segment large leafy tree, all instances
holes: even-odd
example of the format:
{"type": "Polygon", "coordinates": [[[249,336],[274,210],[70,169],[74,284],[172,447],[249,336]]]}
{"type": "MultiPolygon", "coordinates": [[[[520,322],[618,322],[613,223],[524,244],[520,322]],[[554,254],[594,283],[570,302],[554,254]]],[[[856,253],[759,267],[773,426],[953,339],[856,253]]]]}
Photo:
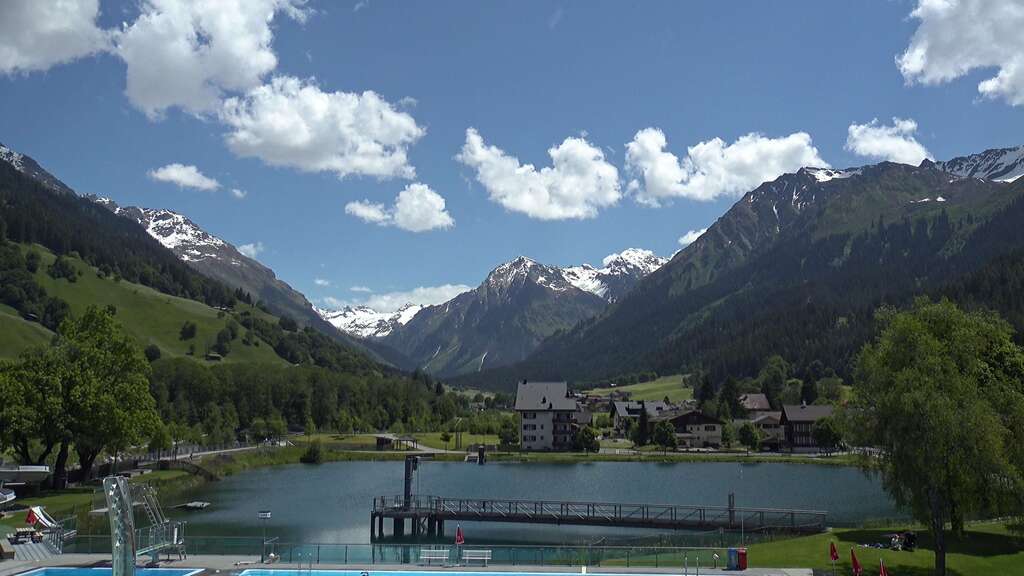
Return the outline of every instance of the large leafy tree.
{"type": "Polygon", "coordinates": [[[962,311],[949,301],[933,302],[921,298],[910,310],[898,313],[886,310],[877,314],[882,328],[876,340],[863,348],[858,357],[854,398],[847,412],[855,442],[879,448],[878,462],[886,490],[932,532],[935,543],[935,574],[945,575],[946,535],[947,525],[958,535],[966,518],[1019,511],[1024,480],[1024,353],[1013,341],[1009,324],[988,313],[962,311]]]}
{"type": "Polygon", "coordinates": [[[30,350],[16,364],[5,367],[0,377],[1,397],[0,417],[2,444],[11,447],[22,462],[43,463],[56,451],[54,463],[54,484],[59,488],[66,483],[68,458],[73,447],[84,475],[88,475],[98,454],[104,450],[116,453],[147,438],[158,421],[148,383],[149,365],[138,346],[117,325],[109,311],[91,307],[80,318],[68,319],[62,323],[57,336],[49,347],[30,350]]]}

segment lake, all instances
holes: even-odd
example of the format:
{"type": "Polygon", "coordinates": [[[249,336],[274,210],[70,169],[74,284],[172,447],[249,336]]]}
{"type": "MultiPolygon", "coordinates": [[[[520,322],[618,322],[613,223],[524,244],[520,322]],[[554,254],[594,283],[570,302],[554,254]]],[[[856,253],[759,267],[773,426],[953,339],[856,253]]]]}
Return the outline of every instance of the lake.
{"type": "MultiPolygon", "coordinates": [[[[726,506],[729,492],[736,493],[736,506],[827,510],[829,524],[833,526],[904,517],[885,494],[878,479],[854,468],[799,464],[769,463],[625,463],[599,462],[579,464],[489,463],[483,466],[458,462],[423,462],[417,474],[414,493],[455,497],[569,500],[726,506]]],[[[369,513],[374,496],[402,494],[404,462],[337,462],[313,466],[300,464],[250,470],[197,488],[175,499],[211,501],[209,509],[194,512],[174,511],[174,517],[189,520],[188,533],[194,536],[259,536],[263,527],[257,519],[258,510],[272,510],[273,517],[266,525],[267,533],[292,542],[341,543],[369,543],[369,513]]],[[[576,544],[601,541],[625,542],[659,535],[654,530],[489,523],[463,523],[464,532],[482,542],[576,544]]],[[[446,526],[449,540],[454,533],[454,526],[446,526]]]]}

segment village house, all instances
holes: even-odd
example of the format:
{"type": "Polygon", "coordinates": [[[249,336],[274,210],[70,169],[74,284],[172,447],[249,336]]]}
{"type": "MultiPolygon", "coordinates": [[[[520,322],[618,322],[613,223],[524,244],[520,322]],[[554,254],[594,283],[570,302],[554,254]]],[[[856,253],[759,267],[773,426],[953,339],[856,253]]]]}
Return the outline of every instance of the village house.
{"type": "Polygon", "coordinates": [[[610,413],[614,429],[620,433],[624,433],[630,421],[634,422],[638,421],[642,407],[647,411],[648,420],[651,420],[670,410],[671,406],[660,400],[652,401],[615,401],[610,404],[610,413]]]}
{"type": "Polygon", "coordinates": [[[829,405],[783,405],[780,422],[784,430],[785,442],[790,451],[816,451],[818,447],[812,432],[813,426],[816,422],[833,414],[833,407],[829,405]]]}
{"type": "Polygon", "coordinates": [[[725,424],[722,420],[705,414],[698,410],[687,410],[682,412],[666,413],[654,418],[651,422],[662,421],[668,421],[673,427],[676,433],[679,448],[717,448],[721,446],[722,440],[722,431],[725,424]]]}
{"type": "Polygon", "coordinates": [[[752,419],[760,414],[773,411],[766,395],[762,393],[749,393],[739,396],[739,402],[746,412],[749,418],[752,419]]]}
{"type": "Polygon", "coordinates": [[[760,411],[758,412],[751,412],[751,417],[743,419],[738,419],[734,420],[733,425],[737,430],[746,423],[749,422],[758,430],[760,436],[762,449],[775,451],[781,449],[785,439],[784,429],[781,424],[781,411],[760,411]]]}
{"type": "Polygon", "coordinates": [[[569,450],[573,448],[577,425],[576,421],[579,405],[576,399],[568,393],[567,382],[530,382],[524,381],[518,385],[514,409],[520,415],[520,445],[523,450],[532,451],[569,450]]]}

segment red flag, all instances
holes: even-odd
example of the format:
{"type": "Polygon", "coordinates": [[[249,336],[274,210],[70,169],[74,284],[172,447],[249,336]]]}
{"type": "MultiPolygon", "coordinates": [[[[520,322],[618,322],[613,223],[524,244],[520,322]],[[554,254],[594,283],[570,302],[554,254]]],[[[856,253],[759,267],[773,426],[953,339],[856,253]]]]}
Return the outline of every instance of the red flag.
{"type": "Polygon", "coordinates": [[[455,544],[460,546],[465,543],[464,536],[463,532],[460,524],[457,528],[455,539],[455,544]]]}
{"type": "Polygon", "coordinates": [[[25,524],[34,526],[37,521],[37,517],[33,508],[30,508],[26,516],[25,520],[25,524]]]}
{"type": "Polygon", "coordinates": [[[888,576],[888,573],[884,565],[884,561],[880,558],[880,569],[879,576],[888,576]]]}
{"type": "Polygon", "coordinates": [[[836,547],[834,542],[830,542],[830,546],[829,555],[831,561],[836,563],[839,559],[839,555],[836,547]]]}
{"type": "Polygon", "coordinates": [[[854,550],[851,546],[851,564],[854,576],[861,576],[863,570],[855,554],[854,550]]]}

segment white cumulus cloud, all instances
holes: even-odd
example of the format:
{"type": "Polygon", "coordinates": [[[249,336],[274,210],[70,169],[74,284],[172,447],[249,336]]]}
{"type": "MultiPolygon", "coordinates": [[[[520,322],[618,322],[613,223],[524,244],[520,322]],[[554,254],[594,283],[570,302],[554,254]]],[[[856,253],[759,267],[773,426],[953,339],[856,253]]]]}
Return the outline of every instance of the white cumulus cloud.
{"type": "Polygon", "coordinates": [[[784,173],[795,171],[804,166],[829,167],[820,156],[807,133],[799,132],[780,138],[770,138],[754,133],[744,135],[731,144],[717,138],[688,147],[686,157],[681,160],[667,149],[667,138],[659,128],[647,128],[637,132],[632,141],[626,144],[626,170],[633,178],[629,184],[629,190],[635,192],[637,201],[650,206],[660,206],[664,201],[675,198],[709,201],[724,196],[738,196],[784,173]]]}
{"type": "Polygon", "coordinates": [[[132,104],[154,119],[172,107],[179,107],[190,113],[201,115],[218,112],[223,94],[248,90],[259,86],[266,75],[277,67],[277,58],[271,46],[273,38],[271,24],[276,14],[282,12],[301,21],[306,17],[305,0],[143,0],[138,18],[115,35],[116,52],[127,65],[126,93],[132,104]]]}
{"type": "Polygon", "coordinates": [[[0,73],[41,71],[106,49],[109,44],[109,34],[97,27],[96,22],[99,15],[99,0],[4,0],[0,5],[0,73]]]}
{"type": "Polygon", "coordinates": [[[365,286],[358,285],[354,285],[349,288],[350,291],[360,293],[371,293],[374,291],[370,288],[365,286]]]}
{"type": "Polygon", "coordinates": [[[846,149],[860,156],[906,164],[919,165],[923,159],[932,157],[927,149],[917,141],[914,135],[917,129],[917,123],[911,119],[893,118],[893,124],[889,126],[880,124],[876,118],[866,124],[852,123],[848,128],[848,137],[845,145],[846,149]]]}
{"type": "Polygon", "coordinates": [[[334,172],[340,177],[360,175],[382,178],[414,178],[416,170],[408,163],[407,148],[425,135],[425,129],[419,126],[411,115],[399,110],[372,91],[356,93],[322,91],[312,80],[305,81],[293,77],[275,77],[269,83],[253,89],[243,96],[226,99],[220,118],[231,130],[225,136],[228,147],[238,156],[258,158],[269,165],[290,167],[309,172],[334,172]]]}
{"type": "Polygon", "coordinates": [[[433,305],[443,303],[464,292],[471,290],[470,286],[458,284],[445,284],[438,286],[423,286],[404,291],[398,291],[376,294],[367,297],[362,303],[378,311],[387,312],[395,311],[405,304],[410,303],[424,305],[433,305]]]}
{"type": "Polygon", "coordinates": [[[259,254],[265,251],[265,247],[263,243],[259,241],[256,242],[245,244],[238,246],[238,251],[245,256],[255,259],[259,254]]]}
{"type": "Polygon", "coordinates": [[[315,278],[314,280],[314,284],[321,287],[326,287],[331,285],[330,281],[326,279],[320,278],[315,278]]]}
{"type": "Polygon", "coordinates": [[[678,239],[678,244],[683,247],[687,246],[691,244],[707,231],[707,228],[703,228],[698,230],[691,230],[686,233],[678,239]]]}
{"type": "Polygon", "coordinates": [[[220,185],[218,181],[202,174],[195,165],[185,165],[178,163],[172,163],[154,170],[150,170],[147,174],[151,178],[158,181],[172,183],[185,188],[191,188],[210,191],[218,189],[220,185]]]}
{"type": "Polygon", "coordinates": [[[549,149],[552,165],[538,170],[531,164],[521,164],[519,160],[495,146],[488,146],[474,127],[466,131],[466,142],[455,159],[476,170],[476,179],[488,192],[490,199],[510,210],[543,220],[578,219],[591,218],[597,215],[599,209],[617,204],[621,195],[617,168],[606,161],[601,149],[592,145],[583,138],[569,137],[560,144],[549,149]]]}
{"type": "Polygon", "coordinates": [[[244,190],[236,188],[232,188],[230,192],[234,198],[239,199],[244,199],[248,193],[244,190]]]}
{"type": "Polygon", "coordinates": [[[366,222],[380,225],[393,226],[412,232],[423,232],[436,229],[445,229],[453,227],[455,223],[445,207],[446,203],[444,198],[422,183],[411,183],[399,193],[392,208],[380,203],[373,203],[367,200],[349,202],[345,207],[345,212],[366,222]]]}
{"type": "Polygon", "coordinates": [[[1024,105],[1024,4],[1017,0],[920,0],[911,15],[920,22],[906,50],[895,59],[899,68],[907,82],[933,85],[951,81],[966,75],[975,69],[998,69],[997,73],[979,83],[978,92],[987,98],[1002,98],[1012,105],[1024,105]]]}

